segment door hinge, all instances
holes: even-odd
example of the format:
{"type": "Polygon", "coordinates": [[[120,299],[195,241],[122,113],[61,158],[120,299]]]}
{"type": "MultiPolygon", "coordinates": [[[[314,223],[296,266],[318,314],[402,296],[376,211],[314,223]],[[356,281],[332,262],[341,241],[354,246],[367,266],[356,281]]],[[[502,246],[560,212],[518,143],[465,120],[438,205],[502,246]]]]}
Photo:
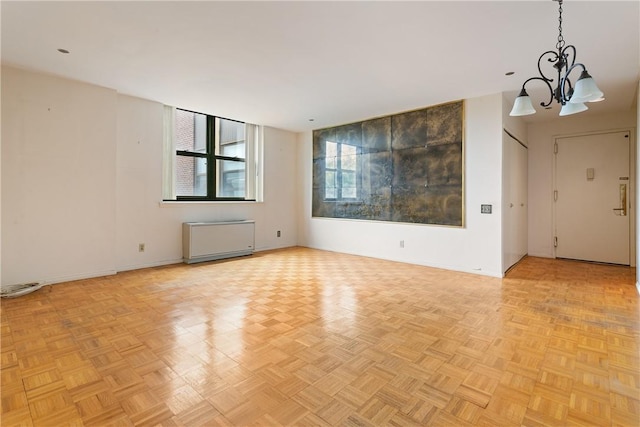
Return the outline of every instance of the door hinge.
{"type": "Polygon", "coordinates": [[[557,248],[558,246],[558,240],[556,235],[554,238],[554,247],[557,248]]]}
{"type": "Polygon", "coordinates": [[[558,146],[557,142],[555,143],[554,144],[554,154],[557,154],[558,152],[558,146]]]}
{"type": "Polygon", "coordinates": [[[558,199],[558,191],[556,190],[554,190],[554,201],[557,201],[558,199]]]}

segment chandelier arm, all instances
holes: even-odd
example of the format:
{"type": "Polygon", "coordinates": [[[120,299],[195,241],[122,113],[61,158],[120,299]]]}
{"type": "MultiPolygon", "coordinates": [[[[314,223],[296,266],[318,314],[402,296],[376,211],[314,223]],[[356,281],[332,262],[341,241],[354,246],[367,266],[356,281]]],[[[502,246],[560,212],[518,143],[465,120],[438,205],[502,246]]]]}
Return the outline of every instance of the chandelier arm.
{"type": "Polygon", "coordinates": [[[538,71],[541,77],[548,82],[553,82],[553,79],[549,78],[545,74],[542,70],[541,63],[543,59],[547,55],[551,55],[549,56],[551,57],[547,58],[547,62],[557,62],[559,57],[557,52],[549,50],[541,54],[538,60],[538,71]]]}
{"type": "MultiPolygon", "coordinates": [[[[583,71],[586,71],[586,67],[581,63],[572,63],[572,65],[568,67],[562,78],[561,85],[562,97],[563,101],[568,102],[571,97],[571,93],[572,85],[569,79],[569,75],[574,68],[581,67],[583,71]],[[567,98],[565,91],[565,83],[568,83],[570,90],[569,96],[567,98]]],[[[574,50],[575,53],[575,47],[574,50]]]]}
{"type": "Polygon", "coordinates": [[[543,77],[532,77],[526,80],[523,84],[522,88],[524,91],[526,84],[530,81],[535,80],[539,80],[545,83],[547,86],[549,90],[550,96],[549,101],[545,103],[541,101],[540,105],[543,107],[548,107],[552,103],[554,98],[553,95],[553,89],[550,83],[550,82],[554,80],[546,78],[543,74],[543,77]]]}
{"type": "MultiPolygon", "coordinates": [[[[561,54],[565,59],[567,69],[568,68],[572,67],[575,63],[576,57],[576,48],[572,45],[567,45],[561,50],[561,54]],[[569,50],[573,51],[572,52],[571,56],[567,51],[569,50]],[[566,60],[570,57],[571,61],[566,60]]],[[[567,74],[566,72],[565,75],[567,74]]]]}

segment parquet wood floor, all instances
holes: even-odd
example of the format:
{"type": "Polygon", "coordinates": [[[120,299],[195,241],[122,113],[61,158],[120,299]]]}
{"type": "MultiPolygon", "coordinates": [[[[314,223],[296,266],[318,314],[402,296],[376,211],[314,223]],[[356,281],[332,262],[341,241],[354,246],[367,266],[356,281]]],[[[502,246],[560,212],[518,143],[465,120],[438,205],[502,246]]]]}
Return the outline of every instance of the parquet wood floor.
{"type": "Polygon", "coordinates": [[[230,260],[190,265],[178,265],[120,273],[114,276],[55,285],[16,299],[1,300],[2,426],[127,426],[134,425],[185,426],[584,426],[637,426],[640,422],[640,313],[634,269],[527,257],[504,280],[302,248],[291,248],[230,260]]]}

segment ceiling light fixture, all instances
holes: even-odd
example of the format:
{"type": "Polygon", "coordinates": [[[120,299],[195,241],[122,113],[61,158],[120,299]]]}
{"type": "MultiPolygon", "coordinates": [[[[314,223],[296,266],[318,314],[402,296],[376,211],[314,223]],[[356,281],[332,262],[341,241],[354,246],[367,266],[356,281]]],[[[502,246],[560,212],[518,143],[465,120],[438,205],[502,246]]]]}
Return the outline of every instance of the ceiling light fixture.
{"type": "Polygon", "coordinates": [[[540,80],[546,84],[550,92],[549,102],[540,102],[541,106],[546,108],[550,106],[554,99],[562,105],[559,115],[564,116],[581,112],[587,110],[586,102],[595,102],[604,100],[603,94],[593,80],[582,63],[576,63],[576,48],[572,45],[566,45],[562,33],[562,8],[563,0],[553,0],[559,2],[559,33],[556,45],[557,52],[552,50],[544,52],[538,59],[538,70],[540,77],[536,76],[528,79],[523,83],[522,88],[514,103],[510,116],[523,116],[537,113],[525,89],[526,84],[533,80],[540,80]],[[555,80],[546,76],[542,71],[543,58],[550,62],[557,71],[558,79],[558,86],[554,89],[551,84],[555,80]],[[581,68],[582,72],[573,88],[569,75],[576,68],[581,68]]]}

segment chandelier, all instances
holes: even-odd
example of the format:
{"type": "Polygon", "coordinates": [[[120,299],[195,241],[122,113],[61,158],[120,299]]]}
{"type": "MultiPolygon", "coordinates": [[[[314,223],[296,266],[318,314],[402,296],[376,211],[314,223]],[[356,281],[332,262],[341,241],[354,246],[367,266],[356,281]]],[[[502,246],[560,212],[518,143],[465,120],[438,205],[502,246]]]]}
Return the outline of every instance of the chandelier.
{"type": "Polygon", "coordinates": [[[586,102],[595,102],[604,100],[603,94],[597,86],[583,64],[575,62],[576,56],[576,48],[572,45],[566,45],[562,33],[562,8],[563,0],[553,0],[559,2],[559,32],[556,47],[557,52],[552,50],[544,52],[538,59],[538,71],[540,76],[531,77],[524,82],[521,90],[514,103],[510,116],[522,116],[536,113],[530,98],[525,89],[526,84],[534,79],[544,82],[549,90],[549,101],[539,103],[543,107],[548,108],[554,100],[562,106],[559,115],[564,116],[581,112],[587,110],[586,102]],[[552,63],[557,72],[557,85],[554,89],[551,83],[555,81],[543,73],[542,64],[546,58],[546,62],[552,63]],[[569,77],[570,73],[577,68],[583,69],[574,87],[569,77]]]}

